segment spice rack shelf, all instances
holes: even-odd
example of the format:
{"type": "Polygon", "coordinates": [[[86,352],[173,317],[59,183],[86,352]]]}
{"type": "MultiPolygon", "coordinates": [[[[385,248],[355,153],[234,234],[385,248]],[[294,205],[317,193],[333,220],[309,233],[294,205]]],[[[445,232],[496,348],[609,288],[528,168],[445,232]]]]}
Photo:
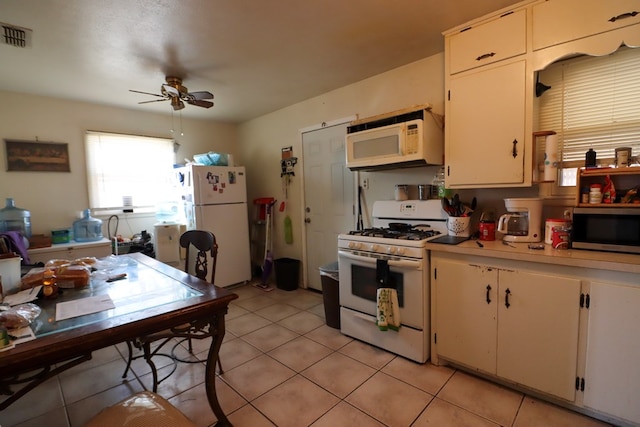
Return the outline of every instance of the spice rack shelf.
{"type": "Polygon", "coordinates": [[[619,207],[640,208],[640,193],[635,197],[636,203],[619,203],[620,198],[624,196],[628,190],[635,188],[640,189],[640,167],[625,167],[623,168],[604,168],[580,169],[577,177],[576,194],[576,206],[581,207],[599,207],[612,208],[619,207]],[[606,176],[609,176],[613,182],[616,192],[616,197],[617,203],[604,203],[594,204],[581,202],[581,190],[584,186],[588,188],[592,184],[598,183],[604,185],[606,176]]]}

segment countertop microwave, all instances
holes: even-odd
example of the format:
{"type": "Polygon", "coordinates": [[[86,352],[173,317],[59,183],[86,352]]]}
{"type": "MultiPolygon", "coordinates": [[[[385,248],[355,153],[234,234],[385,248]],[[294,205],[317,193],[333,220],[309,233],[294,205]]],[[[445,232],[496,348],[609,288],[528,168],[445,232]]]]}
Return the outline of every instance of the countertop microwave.
{"type": "Polygon", "coordinates": [[[588,249],[602,251],[633,253],[640,254],[640,207],[575,207],[573,213],[572,236],[572,248],[579,249],[588,249]]]}
{"type": "Polygon", "coordinates": [[[352,170],[373,170],[434,165],[442,165],[444,146],[443,130],[438,116],[433,113],[429,105],[418,109],[386,114],[367,119],[356,120],[347,128],[346,143],[346,166],[352,170]]]}

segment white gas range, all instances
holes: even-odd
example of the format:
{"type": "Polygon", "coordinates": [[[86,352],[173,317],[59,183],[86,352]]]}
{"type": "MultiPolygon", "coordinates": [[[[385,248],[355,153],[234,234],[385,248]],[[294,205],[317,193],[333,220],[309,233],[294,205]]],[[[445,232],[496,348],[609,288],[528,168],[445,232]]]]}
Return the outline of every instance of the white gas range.
{"type": "Polygon", "coordinates": [[[441,200],[380,201],[374,202],[372,213],[374,228],[354,231],[347,234],[340,234],[338,238],[338,250],[341,315],[341,332],[348,335],[421,363],[429,358],[429,321],[430,315],[429,258],[425,246],[426,242],[439,236],[447,234],[446,223],[447,216],[441,208],[441,200]],[[376,325],[376,297],[378,285],[376,280],[378,260],[385,260],[388,266],[390,280],[398,292],[401,326],[398,331],[380,331],[376,325]]]}

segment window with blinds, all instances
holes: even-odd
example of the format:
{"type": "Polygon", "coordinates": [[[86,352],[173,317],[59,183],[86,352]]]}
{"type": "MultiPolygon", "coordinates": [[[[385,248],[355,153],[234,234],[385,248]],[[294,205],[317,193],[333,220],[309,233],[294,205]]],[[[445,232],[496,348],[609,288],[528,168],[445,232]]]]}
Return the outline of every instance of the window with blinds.
{"type": "Polygon", "coordinates": [[[110,133],[87,131],[85,137],[90,208],[99,210],[122,209],[125,205],[140,208],[155,208],[158,203],[165,201],[172,188],[172,169],[175,162],[174,141],[169,139],[110,133]]]}
{"type": "Polygon", "coordinates": [[[612,54],[600,57],[577,57],[553,64],[539,73],[539,80],[551,88],[539,98],[538,121],[540,130],[554,130],[558,135],[559,150],[565,171],[560,174],[563,179],[560,185],[575,185],[575,168],[584,166],[586,152],[591,148],[597,152],[597,163],[602,166],[614,164],[615,149],[619,147],[631,147],[633,157],[640,155],[640,72],[640,49],[622,48],[612,54]]]}

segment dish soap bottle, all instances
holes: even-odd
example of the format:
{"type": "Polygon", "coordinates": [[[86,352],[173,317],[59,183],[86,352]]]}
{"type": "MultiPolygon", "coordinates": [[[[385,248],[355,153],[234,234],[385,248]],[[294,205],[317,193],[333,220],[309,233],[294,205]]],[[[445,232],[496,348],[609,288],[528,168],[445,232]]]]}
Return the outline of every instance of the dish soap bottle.
{"type": "Polygon", "coordinates": [[[443,165],[435,175],[432,184],[437,190],[438,198],[442,199],[443,198],[449,198],[451,195],[451,190],[445,188],[445,168],[443,165]]]}
{"type": "Polygon", "coordinates": [[[103,238],[102,227],[102,220],[91,217],[89,208],[83,211],[83,217],[73,222],[74,240],[78,242],[87,242],[98,241],[103,238]]]}

